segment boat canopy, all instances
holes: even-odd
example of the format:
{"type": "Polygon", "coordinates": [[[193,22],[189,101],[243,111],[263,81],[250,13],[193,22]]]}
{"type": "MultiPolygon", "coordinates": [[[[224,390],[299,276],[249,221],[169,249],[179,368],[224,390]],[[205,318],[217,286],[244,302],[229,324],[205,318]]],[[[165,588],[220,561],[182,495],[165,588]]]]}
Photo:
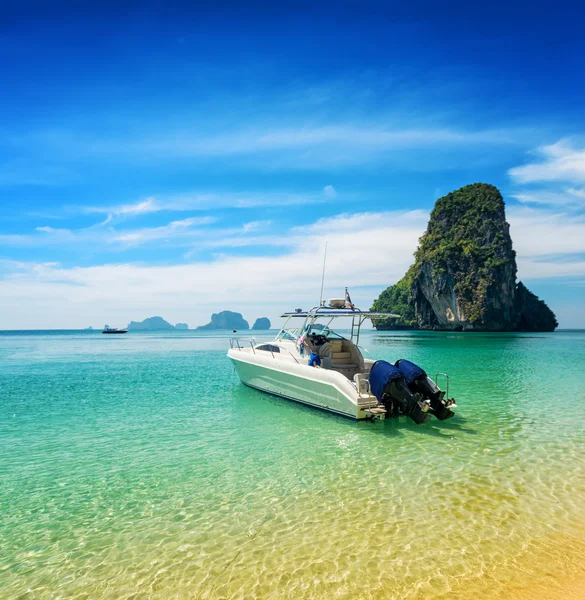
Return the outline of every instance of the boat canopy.
{"type": "Polygon", "coordinates": [[[370,311],[363,311],[359,309],[335,309],[327,307],[318,307],[310,309],[309,311],[299,311],[283,313],[280,318],[288,318],[295,317],[302,318],[322,316],[323,317],[359,317],[376,319],[377,318],[397,318],[401,316],[394,313],[389,313],[370,311]]]}
{"type": "Polygon", "coordinates": [[[323,306],[316,306],[307,311],[303,311],[299,309],[293,312],[288,312],[281,315],[281,318],[286,318],[287,320],[278,337],[286,335],[286,324],[290,318],[301,318],[305,320],[303,331],[305,331],[315,323],[319,318],[329,319],[329,324],[333,319],[343,317],[352,319],[351,328],[351,335],[350,339],[357,345],[359,344],[360,330],[363,323],[368,319],[374,320],[388,318],[398,318],[400,315],[392,313],[387,313],[371,311],[367,310],[363,311],[357,308],[334,308],[323,306]]]}

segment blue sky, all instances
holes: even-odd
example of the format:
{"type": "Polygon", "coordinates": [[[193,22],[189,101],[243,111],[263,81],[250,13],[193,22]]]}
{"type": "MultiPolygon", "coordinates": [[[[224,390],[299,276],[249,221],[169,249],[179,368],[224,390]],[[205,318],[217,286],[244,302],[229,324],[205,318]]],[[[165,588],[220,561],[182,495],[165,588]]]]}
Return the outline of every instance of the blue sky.
{"type": "Polygon", "coordinates": [[[264,314],[274,319],[282,309],[313,304],[318,299],[321,260],[325,239],[330,247],[325,294],[337,297],[347,284],[364,307],[407,269],[435,199],[451,190],[476,181],[494,183],[504,193],[522,280],[557,312],[561,327],[585,327],[585,107],[583,9],[571,3],[490,3],[489,7],[457,3],[393,3],[185,4],[154,2],[88,5],[2,2],[0,12],[0,329],[121,325],[156,314],[194,326],[206,322],[210,313],[226,308],[240,310],[249,321],[264,314]]]}

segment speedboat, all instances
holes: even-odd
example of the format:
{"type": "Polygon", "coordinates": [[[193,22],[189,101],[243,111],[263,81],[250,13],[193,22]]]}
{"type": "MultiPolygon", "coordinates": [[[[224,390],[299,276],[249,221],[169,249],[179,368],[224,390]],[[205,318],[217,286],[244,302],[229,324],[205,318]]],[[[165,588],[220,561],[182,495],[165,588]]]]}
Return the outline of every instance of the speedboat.
{"type": "Polygon", "coordinates": [[[111,328],[107,325],[105,325],[103,330],[102,333],[105,334],[124,334],[128,332],[128,329],[111,328]]]}
{"type": "Polygon", "coordinates": [[[266,343],[256,343],[255,339],[231,338],[228,354],[242,383],[249,387],[284,398],[355,419],[381,419],[406,415],[417,423],[423,423],[433,415],[440,420],[452,417],[456,401],[448,398],[449,376],[443,373],[437,373],[433,381],[420,366],[402,358],[393,363],[365,358],[359,345],[360,330],[364,322],[399,316],[394,314],[359,310],[342,299],[332,299],[306,311],[298,310],[280,315],[287,320],[273,341],[266,343]],[[351,334],[346,338],[332,330],[330,326],[335,319],[351,319],[351,334]],[[442,391],[437,384],[440,377],[446,381],[446,391],[442,391]]]}

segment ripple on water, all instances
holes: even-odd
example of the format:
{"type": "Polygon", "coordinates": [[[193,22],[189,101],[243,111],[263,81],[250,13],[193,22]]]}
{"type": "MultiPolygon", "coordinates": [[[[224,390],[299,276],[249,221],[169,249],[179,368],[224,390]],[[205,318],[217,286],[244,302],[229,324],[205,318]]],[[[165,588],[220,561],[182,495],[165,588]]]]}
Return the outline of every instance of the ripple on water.
{"type": "Polygon", "coordinates": [[[374,332],[366,345],[378,356],[391,359],[407,356],[434,371],[449,370],[461,409],[454,420],[417,427],[403,420],[358,424],[240,387],[216,339],[129,336],[120,346],[95,336],[1,340],[0,377],[1,390],[0,451],[2,530],[0,537],[0,587],[5,597],[70,598],[431,598],[508,597],[533,590],[544,581],[551,587],[582,568],[581,523],[585,522],[585,426],[574,416],[585,404],[584,387],[578,376],[558,378],[549,358],[553,349],[576,365],[585,363],[585,336],[456,336],[403,334],[390,338],[374,332]]]}

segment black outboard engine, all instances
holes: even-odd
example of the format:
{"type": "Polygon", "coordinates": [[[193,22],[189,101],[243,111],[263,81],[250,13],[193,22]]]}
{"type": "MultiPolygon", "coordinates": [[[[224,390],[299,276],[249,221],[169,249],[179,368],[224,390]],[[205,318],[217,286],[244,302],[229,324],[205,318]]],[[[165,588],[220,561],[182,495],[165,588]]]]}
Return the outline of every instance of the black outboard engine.
{"type": "Polygon", "coordinates": [[[398,368],[386,361],[381,360],[374,363],[370,371],[369,378],[371,391],[384,406],[389,416],[396,416],[403,414],[409,417],[418,424],[425,422],[430,418],[426,411],[428,404],[424,402],[422,394],[412,393],[403,375],[398,368]]]}
{"type": "Polygon", "coordinates": [[[445,420],[455,415],[447,406],[444,399],[445,392],[442,392],[421,367],[407,360],[401,359],[396,362],[395,365],[404,377],[410,389],[413,393],[419,393],[426,399],[430,400],[431,407],[436,418],[440,420],[445,420]]]}

